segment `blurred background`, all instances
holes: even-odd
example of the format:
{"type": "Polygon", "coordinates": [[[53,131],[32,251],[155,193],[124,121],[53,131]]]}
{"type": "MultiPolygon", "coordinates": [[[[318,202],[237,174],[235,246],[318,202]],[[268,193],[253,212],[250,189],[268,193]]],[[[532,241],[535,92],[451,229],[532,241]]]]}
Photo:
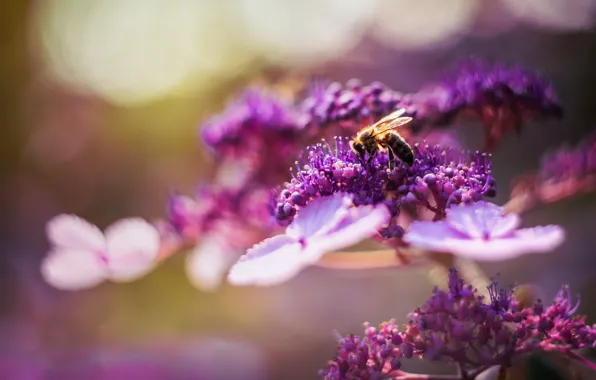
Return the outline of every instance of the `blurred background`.
{"type": "MultiPolygon", "coordinates": [[[[45,222],[58,213],[76,213],[103,228],[116,219],[137,215],[151,220],[163,216],[166,197],[172,189],[190,193],[199,179],[211,176],[211,156],[202,148],[197,129],[203,119],[221,110],[227,99],[251,82],[281,78],[290,88],[316,73],[341,82],[356,76],[365,83],[379,79],[397,91],[414,92],[460,60],[473,55],[524,65],[550,77],[568,116],[563,121],[528,125],[520,138],[509,136],[495,153],[495,174],[499,186],[498,203],[506,202],[512,177],[536,168],[542,153],[565,142],[574,144],[596,127],[596,0],[217,0],[46,0],[42,1],[4,0],[0,6],[0,179],[0,206],[0,379],[317,379],[317,372],[335,352],[334,331],[360,333],[363,320],[378,323],[393,317],[405,323],[407,312],[424,300],[433,287],[422,270],[391,269],[349,273],[312,267],[288,283],[272,288],[235,288],[226,285],[211,294],[193,288],[185,276],[183,255],[173,256],[149,276],[131,284],[106,284],[83,292],[60,292],[43,283],[38,266],[48,247],[44,231],[45,222]]],[[[481,266],[489,275],[499,272],[504,283],[536,283],[539,295],[549,301],[563,282],[584,296],[580,311],[596,321],[595,196],[589,195],[528,213],[524,225],[559,223],[567,229],[568,239],[557,251],[545,256],[527,256],[510,261],[481,266]]],[[[480,125],[457,125],[457,131],[465,146],[479,148],[483,135],[480,125]]],[[[406,370],[444,372],[447,368],[415,362],[407,363],[406,370]]]]}

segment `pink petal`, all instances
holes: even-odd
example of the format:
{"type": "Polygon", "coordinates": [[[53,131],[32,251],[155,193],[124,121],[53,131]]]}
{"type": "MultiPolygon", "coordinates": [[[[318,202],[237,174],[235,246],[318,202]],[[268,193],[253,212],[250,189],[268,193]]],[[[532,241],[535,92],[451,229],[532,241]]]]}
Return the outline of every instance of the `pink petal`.
{"type": "Polygon", "coordinates": [[[490,239],[505,237],[514,233],[519,226],[521,222],[521,218],[516,214],[509,214],[503,216],[497,220],[492,225],[487,223],[487,227],[486,227],[490,234],[490,239]]]}
{"type": "Polygon", "coordinates": [[[312,251],[320,256],[311,258],[316,261],[324,253],[337,250],[351,246],[363,240],[371,237],[377,234],[378,230],[389,222],[390,214],[385,204],[375,206],[362,206],[350,208],[346,216],[340,223],[338,227],[326,235],[318,236],[306,241],[308,254],[312,251]]]}
{"type": "Polygon", "coordinates": [[[231,269],[228,275],[228,281],[234,285],[251,285],[268,286],[282,283],[290,279],[299,273],[309,263],[303,252],[302,247],[295,239],[286,235],[280,235],[267,239],[251,248],[247,252],[231,269]]]}
{"type": "Polygon", "coordinates": [[[62,214],[55,217],[48,222],[46,226],[46,233],[49,240],[56,248],[65,248],[77,250],[83,250],[101,252],[105,249],[105,239],[103,234],[100,229],[96,226],[75,215],[66,214],[62,214]]]}
{"type": "Polygon", "coordinates": [[[107,250],[106,255],[111,279],[120,282],[132,281],[141,277],[149,272],[155,265],[160,246],[160,238],[158,230],[147,222],[139,218],[122,219],[116,222],[106,229],[107,250]]]}
{"type": "Polygon", "coordinates": [[[202,290],[207,291],[214,291],[220,286],[224,276],[232,265],[241,255],[242,251],[229,247],[222,238],[214,236],[208,236],[201,241],[187,257],[186,262],[186,270],[187,276],[193,285],[202,290]]]}
{"type": "Polygon", "coordinates": [[[45,281],[53,287],[63,290],[78,290],[87,289],[98,285],[106,279],[107,273],[107,268],[98,255],[91,251],[68,249],[61,249],[50,252],[41,264],[41,273],[45,281]]]}
{"type": "Polygon", "coordinates": [[[435,222],[429,221],[413,221],[402,239],[408,243],[424,249],[434,250],[438,247],[441,247],[444,242],[453,239],[459,239],[461,236],[444,221],[439,221],[435,222]]]}
{"type": "Polygon", "coordinates": [[[480,201],[469,205],[461,205],[452,207],[447,210],[447,215],[446,219],[450,226],[460,232],[472,238],[483,238],[490,234],[490,232],[500,220],[503,216],[503,209],[496,205],[488,202],[480,201]]]}
{"type": "Polygon", "coordinates": [[[554,249],[564,241],[564,230],[558,226],[535,227],[530,229],[519,230],[511,237],[493,239],[487,240],[462,238],[456,235],[445,222],[413,222],[403,239],[411,244],[424,249],[441,252],[448,252],[466,258],[484,261],[499,261],[513,258],[530,253],[544,253],[554,249]]]}
{"type": "Polygon", "coordinates": [[[336,227],[346,214],[347,210],[351,203],[351,197],[341,193],[337,193],[330,196],[315,199],[299,210],[294,220],[286,230],[286,235],[299,239],[308,239],[313,236],[318,235],[322,235],[336,227]]]}

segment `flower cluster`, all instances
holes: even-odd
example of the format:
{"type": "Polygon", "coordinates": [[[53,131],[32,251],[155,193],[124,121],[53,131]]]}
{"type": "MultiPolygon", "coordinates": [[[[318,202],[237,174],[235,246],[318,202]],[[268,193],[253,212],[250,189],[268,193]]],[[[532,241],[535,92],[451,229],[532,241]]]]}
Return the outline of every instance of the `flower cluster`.
{"type": "Polygon", "coordinates": [[[519,177],[514,183],[511,191],[512,207],[519,211],[541,203],[546,204],[551,203],[596,190],[596,134],[592,134],[575,147],[566,146],[543,156],[540,168],[537,172],[528,173],[519,177]]]}
{"type": "Polygon", "coordinates": [[[292,180],[287,183],[279,195],[275,210],[275,216],[280,222],[290,222],[297,211],[313,199],[342,191],[353,195],[355,205],[377,204],[383,203],[389,207],[393,216],[397,215],[402,207],[410,206],[427,208],[440,216],[444,215],[446,209],[453,204],[479,201],[483,196],[493,197],[496,192],[496,185],[491,173],[491,162],[490,155],[480,153],[456,152],[436,146],[417,144],[413,145],[415,159],[414,164],[410,166],[400,162],[392,172],[388,168],[388,158],[386,153],[377,153],[369,163],[364,163],[352,152],[346,138],[336,138],[334,148],[325,142],[309,147],[301,162],[292,173],[292,180]]]}
{"type": "Polygon", "coordinates": [[[580,179],[585,176],[596,173],[596,134],[592,134],[574,148],[566,147],[543,156],[540,174],[540,179],[545,182],[550,182],[552,183],[561,182],[572,179],[580,179]]]}
{"type": "Polygon", "coordinates": [[[470,111],[480,117],[487,132],[485,150],[492,151],[505,134],[512,129],[519,132],[523,123],[532,118],[545,117],[562,117],[562,109],[557,100],[552,87],[541,78],[532,72],[519,67],[510,67],[499,64],[492,65],[481,59],[471,59],[460,64],[458,68],[446,76],[440,83],[430,86],[420,93],[420,107],[425,109],[426,116],[433,120],[435,124],[450,124],[457,115],[470,111]]]}
{"type": "Polygon", "coordinates": [[[202,125],[201,130],[203,141],[219,155],[227,155],[240,156],[251,154],[256,150],[268,148],[267,139],[273,140],[277,143],[284,142],[289,144],[293,143],[300,132],[293,109],[277,95],[269,93],[263,89],[253,88],[245,91],[238,99],[234,99],[221,114],[209,120],[202,125]]]}
{"type": "Polygon", "coordinates": [[[594,346],[596,338],[596,326],[586,325],[585,318],[573,316],[578,307],[572,305],[569,289],[565,287],[557,294],[551,306],[545,308],[540,300],[530,307],[523,307],[515,300],[513,291],[500,288],[495,281],[489,287],[489,299],[478,295],[477,291],[460,279],[456,270],[451,269],[447,290],[435,289],[429,300],[410,315],[411,321],[401,329],[393,320],[382,324],[377,328],[365,323],[365,334],[363,338],[350,335],[340,340],[336,357],[321,374],[326,379],[375,379],[397,377],[406,373],[400,371],[402,358],[421,356],[430,360],[445,360],[459,365],[466,374],[466,378],[472,379],[482,371],[492,366],[508,367],[515,357],[529,352],[541,350],[568,353],[578,348],[594,346]]]}
{"type": "Polygon", "coordinates": [[[318,87],[300,104],[300,122],[303,127],[311,127],[324,128],[334,124],[352,133],[365,126],[370,125],[390,113],[402,108],[406,110],[405,116],[416,117],[417,110],[411,95],[399,93],[390,89],[380,82],[374,82],[368,85],[363,85],[358,79],[351,79],[344,85],[338,82],[331,83],[327,88],[318,87]]]}

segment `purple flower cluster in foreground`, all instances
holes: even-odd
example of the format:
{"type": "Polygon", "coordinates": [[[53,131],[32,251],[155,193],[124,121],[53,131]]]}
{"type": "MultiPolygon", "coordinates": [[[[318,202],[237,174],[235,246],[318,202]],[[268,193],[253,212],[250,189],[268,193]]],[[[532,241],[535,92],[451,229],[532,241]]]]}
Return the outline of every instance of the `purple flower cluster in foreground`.
{"type": "Polygon", "coordinates": [[[484,370],[492,366],[509,367],[516,356],[535,351],[557,351],[567,354],[576,349],[593,346],[596,339],[596,325],[587,325],[584,317],[572,315],[578,309],[579,302],[574,305],[568,287],[563,287],[556,296],[552,304],[547,307],[539,300],[529,307],[523,307],[515,300],[513,291],[501,288],[494,281],[489,287],[489,299],[481,296],[459,278],[456,269],[451,269],[447,290],[435,290],[427,302],[412,313],[408,324],[401,328],[393,320],[383,323],[377,329],[367,322],[363,338],[351,335],[341,339],[336,357],[321,374],[326,380],[397,378],[405,373],[400,371],[402,360],[418,356],[433,360],[445,360],[459,365],[469,379],[473,379],[484,370]]]}
{"type": "Polygon", "coordinates": [[[283,223],[289,223],[298,210],[313,199],[342,191],[353,195],[355,205],[377,204],[382,203],[388,206],[393,216],[398,216],[401,207],[425,207],[441,217],[452,204],[464,203],[478,201],[484,196],[492,197],[496,194],[495,182],[491,174],[491,156],[483,153],[456,152],[436,146],[417,144],[413,146],[415,158],[414,164],[409,166],[400,162],[392,172],[388,168],[388,158],[386,153],[377,153],[370,164],[361,162],[349,147],[347,139],[336,138],[334,147],[325,142],[309,147],[301,161],[292,174],[292,180],[285,185],[278,198],[275,213],[277,219],[283,223]]]}

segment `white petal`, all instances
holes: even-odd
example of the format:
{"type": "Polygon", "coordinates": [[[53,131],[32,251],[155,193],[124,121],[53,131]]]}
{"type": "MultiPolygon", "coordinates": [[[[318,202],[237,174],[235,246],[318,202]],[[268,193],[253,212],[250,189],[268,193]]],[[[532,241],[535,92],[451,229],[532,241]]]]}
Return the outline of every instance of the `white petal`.
{"type": "Polygon", "coordinates": [[[286,230],[286,234],[297,239],[303,238],[308,239],[313,236],[318,235],[322,235],[336,227],[346,214],[351,202],[351,197],[342,193],[337,193],[330,196],[314,199],[298,211],[295,219],[286,230]]]}
{"type": "Polygon", "coordinates": [[[247,252],[231,269],[228,275],[228,281],[234,285],[251,285],[268,286],[282,283],[290,279],[299,273],[303,268],[309,264],[307,259],[305,259],[302,247],[295,239],[286,235],[280,235],[267,239],[251,248],[247,252]]]}
{"type": "Polygon", "coordinates": [[[157,262],[156,258],[160,247],[160,239],[158,230],[147,222],[139,218],[122,219],[116,222],[106,229],[105,233],[107,242],[107,247],[106,256],[110,273],[110,279],[121,282],[132,281],[141,277],[153,269],[157,262]]]}
{"type": "Polygon", "coordinates": [[[381,227],[385,226],[389,222],[390,214],[385,204],[376,206],[361,206],[351,208],[346,216],[335,229],[326,235],[318,236],[306,241],[307,245],[308,256],[311,256],[311,250],[319,256],[310,258],[317,261],[321,254],[337,250],[351,246],[363,240],[371,237],[375,235],[381,227]]]}
{"type": "Polygon", "coordinates": [[[101,252],[105,249],[105,239],[103,234],[100,229],[96,226],[75,215],[66,214],[62,214],[55,217],[48,222],[46,226],[46,233],[49,240],[56,248],[63,248],[101,252]]]}
{"type": "Polygon", "coordinates": [[[61,249],[50,252],[46,258],[44,258],[41,264],[41,272],[44,279],[47,283],[56,288],[63,290],[78,290],[87,289],[98,285],[106,279],[107,273],[106,265],[102,262],[100,257],[91,251],[68,249],[61,249]]]}
{"type": "Polygon", "coordinates": [[[186,258],[186,270],[187,276],[193,285],[202,290],[207,291],[215,291],[221,284],[225,275],[233,263],[238,260],[242,252],[231,248],[220,238],[209,236],[202,240],[186,258]]]}

